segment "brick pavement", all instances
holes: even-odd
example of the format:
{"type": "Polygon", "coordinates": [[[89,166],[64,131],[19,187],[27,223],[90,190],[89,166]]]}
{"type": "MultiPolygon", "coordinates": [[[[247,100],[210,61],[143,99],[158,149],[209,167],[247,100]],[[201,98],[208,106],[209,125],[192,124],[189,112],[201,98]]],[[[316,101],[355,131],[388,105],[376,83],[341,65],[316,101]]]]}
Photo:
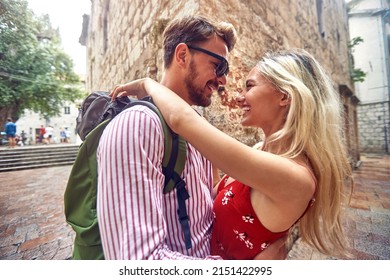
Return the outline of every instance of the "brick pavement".
{"type": "Polygon", "coordinates": [[[0,259],[20,260],[21,259],[53,259],[62,260],[70,258],[72,250],[73,234],[70,227],[65,223],[63,208],[63,196],[66,184],[71,168],[71,166],[44,168],[0,173],[0,259]]]}
{"type": "MultiPolygon", "coordinates": [[[[71,166],[56,167],[0,173],[0,259],[16,260],[21,259],[49,259],[62,260],[71,258],[72,244],[74,235],[70,227],[66,224],[63,213],[63,195],[71,166]]],[[[347,210],[346,229],[351,244],[350,248],[354,259],[383,259],[390,260],[390,156],[375,157],[371,156],[362,156],[363,163],[360,169],[354,172],[356,183],[350,207],[347,210]]],[[[298,239],[294,244],[287,259],[301,259],[308,260],[335,259],[331,256],[324,256],[298,239]]]]}
{"type": "MultiPolygon", "coordinates": [[[[360,260],[390,260],[390,155],[384,156],[367,155],[361,157],[362,163],[359,169],[354,171],[355,188],[354,188],[349,208],[347,210],[344,224],[347,237],[349,242],[348,247],[353,259],[360,260]]],[[[288,255],[288,259],[320,260],[327,259],[335,259],[335,257],[323,255],[298,239],[294,244],[288,255]]]]}

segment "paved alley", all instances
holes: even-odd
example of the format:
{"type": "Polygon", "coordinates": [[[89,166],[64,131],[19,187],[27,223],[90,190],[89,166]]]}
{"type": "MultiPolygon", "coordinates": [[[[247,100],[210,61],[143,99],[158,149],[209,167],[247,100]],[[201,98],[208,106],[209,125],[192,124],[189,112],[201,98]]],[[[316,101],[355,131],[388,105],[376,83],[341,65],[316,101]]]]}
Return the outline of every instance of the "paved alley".
{"type": "MultiPolygon", "coordinates": [[[[58,260],[71,259],[72,251],[73,233],[70,227],[66,224],[63,212],[63,196],[71,166],[44,168],[0,173],[0,259],[16,260],[23,259],[53,259],[58,260]]],[[[350,243],[350,249],[354,259],[381,259],[390,260],[390,156],[363,156],[361,168],[353,173],[356,183],[353,194],[351,204],[347,211],[347,217],[345,225],[350,243]]],[[[317,260],[334,258],[331,256],[325,256],[315,251],[298,239],[294,244],[287,259],[312,259],[317,260]]]]}

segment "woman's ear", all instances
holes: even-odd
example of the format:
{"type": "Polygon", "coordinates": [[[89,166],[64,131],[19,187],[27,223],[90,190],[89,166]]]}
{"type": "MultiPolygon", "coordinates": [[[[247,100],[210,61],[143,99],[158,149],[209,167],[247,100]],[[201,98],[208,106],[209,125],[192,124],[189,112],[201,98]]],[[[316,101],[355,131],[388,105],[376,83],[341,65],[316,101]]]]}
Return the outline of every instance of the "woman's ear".
{"type": "Polygon", "coordinates": [[[291,98],[289,94],[287,93],[282,93],[282,96],[280,101],[280,105],[282,106],[286,106],[290,105],[291,101],[291,98]]]}

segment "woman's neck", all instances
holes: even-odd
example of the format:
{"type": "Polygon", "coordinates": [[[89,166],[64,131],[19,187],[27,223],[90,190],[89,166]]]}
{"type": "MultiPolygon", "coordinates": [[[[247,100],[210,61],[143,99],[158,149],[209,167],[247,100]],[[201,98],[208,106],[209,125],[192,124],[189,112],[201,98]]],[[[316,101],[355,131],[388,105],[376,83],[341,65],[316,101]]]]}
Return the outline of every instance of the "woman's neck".
{"type": "Polygon", "coordinates": [[[286,153],[288,151],[291,144],[291,142],[286,140],[287,139],[279,139],[271,142],[266,138],[262,146],[261,150],[269,152],[278,155],[286,153]]]}

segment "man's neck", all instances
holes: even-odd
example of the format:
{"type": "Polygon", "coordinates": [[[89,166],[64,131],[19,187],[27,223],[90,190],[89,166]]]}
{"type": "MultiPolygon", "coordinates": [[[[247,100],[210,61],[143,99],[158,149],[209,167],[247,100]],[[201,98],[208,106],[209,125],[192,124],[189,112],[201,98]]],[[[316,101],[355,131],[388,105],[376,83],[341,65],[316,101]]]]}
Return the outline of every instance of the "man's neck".
{"type": "Polygon", "coordinates": [[[171,73],[164,73],[160,83],[174,92],[185,101],[191,105],[190,101],[188,100],[188,96],[187,91],[185,87],[184,81],[180,80],[181,79],[176,77],[178,76],[171,73]]]}

